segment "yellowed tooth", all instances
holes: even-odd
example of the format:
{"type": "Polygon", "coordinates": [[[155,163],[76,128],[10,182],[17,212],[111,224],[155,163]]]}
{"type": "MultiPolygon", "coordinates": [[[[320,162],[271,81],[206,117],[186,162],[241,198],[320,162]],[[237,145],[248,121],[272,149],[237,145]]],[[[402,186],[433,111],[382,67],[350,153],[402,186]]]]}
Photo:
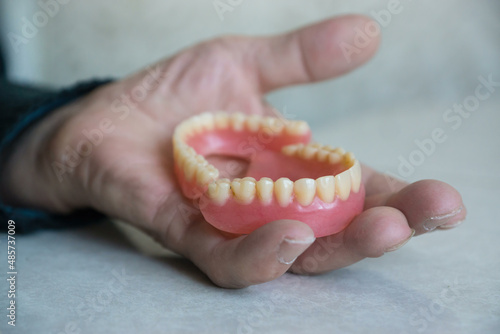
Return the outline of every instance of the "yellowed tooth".
{"type": "Polygon", "coordinates": [[[246,118],[244,114],[239,112],[237,112],[230,115],[230,123],[234,131],[242,131],[244,128],[245,124],[245,120],[246,118]]]}
{"type": "Polygon", "coordinates": [[[208,187],[208,195],[211,200],[216,204],[221,206],[225,204],[229,198],[231,194],[231,190],[229,182],[223,179],[224,180],[217,180],[217,182],[213,183],[211,183],[208,187]]]}
{"type": "Polygon", "coordinates": [[[293,186],[294,184],[290,179],[286,178],[281,178],[276,181],[274,186],[274,190],[276,197],[277,200],[280,206],[285,207],[289,205],[291,200],[291,196],[293,192],[293,186]]]}
{"type": "Polygon", "coordinates": [[[303,206],[308,206],[313,202],[316,191],[316,184],[314,179],[308,178],[303,178],[294,182],[294,191],[295,197],[299,203],[303,206]]]}
{"type": "Polygon", "coordinates": [[[330,175],[331,176],[327,176],[321,177],[316,180],[317,192],[318,196],[322,201],[326,203],[330,203],[334,201],[335,195],[335,181],[334,176],[330,175]]]}
{"type": "Polygon", "coordinates": [[[285,126],[284,122],[285,121],[280,119],[272,117],[264,117],[261,121],[261,125],[262,129],[271,134],[275,136],[281,134],[285,126]]]}
{"type": "Polygon", "coordinates": [[[310,130],[308,124],[304,121],[288,121],[285,128],[287,133],[290,135],[302,135],[307,134],[310,130]]]}
{"type": "Polygon", "coordinates": [[[304,159],[310,160],[311,159],[315,156],[318,151],[318,149],[309,145],[308,145],[304,147],[303,147],[300,152],[300,156],[304,159]]]}
{"type": "Polygon", "coordinates": [[[247,117],[246,122],[247,128],[252,132],[257,132],[260,128],[260,122],[262,117],[258,115],[249,115],[251,116],[247,117]]]}
{"type": "Polygon", "coordinates": [[[214,119],[215,127],[219,129],[225,129],[229,127],[230,121],[229,117],[227,113],[219,112],[214,115],[214,119]]]}
{"type": "Polygon", "coordinates": [[[349,167],[353,165],[356,159],[355,158],[353,153],[349,152],[348,152],[343,155],[344,164],[349,167]]]}
{"type": "Polygon", "coordinates": [[[218,176],[219,172],[214,166],[210,165],[201,167],[198,167],[196,174],[197,185],[204,186],[216,180],[218,176]]]}
{"type": "Polygon", "coordinates": [[[321,162],[324,162],[328,160],[330,152],[324,149],[319,149],[316,156],[317,160],[321,162]]]}
{"type": "Polygon", "coordinates": [[[262,204],[267,205],[271,203],[273,196],[273,191],[274,183],[272,179],[265,177],[263,177],[258,181],[256,185],[257,195],[260,200],[262,204]]]}
{"type": "Polygon", "coordinates": [[[295,144],[293,145],[289,145],[285,146],[282,148],[282,152],[284,155],[291,156],[295,156],[299,150],[303,147],[303,145],[295,144]]]}
{"type": "Polygon", "coordinates": [[[361,184],[362,178],[361,171],[361,167],[358,161],[355,161],[354,165],[349,169],[349,170],[351,177],[352,190],[356,193],[359,191],[361,184]]]}
{"type": "Polygon", "coordinates": [[[347,200],[350,194],[351,186],[351,178],[349,170],[347,170],[335,176],[335,185],[336,193],[342,201],[343,200],[347,200]]]}
{"type": "Polygon", "coordinates": [[[342,156],[347,152],[342,148],[341,147],[337,147],[333,149],[333,153],[334,152],[342,156]]]}
{"type": "Polygon", "coordinates": [[[319,149],[323,148],[323,145],[319,143],[315,142],[312,143],[308,145],[312,146],[310,147],[314,147],[319,149]]]}
{"type": "Polygon", "coordinates": [[[342,161],[342,156],[337,153],[330,153],[328,156],[328,160],[330,164],[334,164],[338,163],[342,161]]]}
{"type": "Polygon", "coordinates": [[[212,113],[207,112],[199,115],[199,121],[202,128],[208,131],[212,131],[214,129],[215,125],[215,123],[214,118],[212,113]]]}
{"type": "Polygon", "coordinates": [[[240,202],[244,204],[248,204],[252,202],[255,196],[256,190],[256,182],[254,178],[246,177],[242,179],[235,179],[231,184],[231,188],[234,194],[236,199],[240,202]]]}
{"type": "Polygon", "coordinates": [[[203,165],[199,164],[200,163],[193,158],[189,158],[184,165],[183,169],[185,177],[188,182],[191,182],[197,173],[198,169],[199,168],[203,168],[203,165]]]}

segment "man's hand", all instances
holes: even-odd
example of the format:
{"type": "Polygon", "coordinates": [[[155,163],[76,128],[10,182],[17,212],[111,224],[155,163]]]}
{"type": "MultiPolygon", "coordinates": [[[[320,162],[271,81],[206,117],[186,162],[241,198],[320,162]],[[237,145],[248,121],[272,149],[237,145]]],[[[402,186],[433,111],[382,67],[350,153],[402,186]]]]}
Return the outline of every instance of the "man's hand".
{"type": "Polygon", "coordinates": [[[408,185],[396,180],[391,189],[385,177],[365,166],[363,178],[367,189],[366,208],[345,230],[337,234],[315,240],[311,229],[302,222],[285,220],[269,223],[247,236],[233,236],[220,232],[204,221],[198,210],[180,194],[173,172],[171,138],[174,127],[183,119],[201,112],[221,110],[269,115],[271,108],[264,100],[264,94],[281,87],[324,80],[344,74],[368,60],[376,50],[379,42],[377,38],[346,60],[339,45],[343,42],[354,45],[355,27],[365,29],[368,19],[358,16],[346,16],[330,20],[284,35],[269,37],[224,37],[194,46],[127,79],[101,87],[87,96],[54,112],[23,136],[17,144],[2,176],[2,199],[13,205],[39,208],[53,212],[66,213],[79,208],[92,207],[110,216],[124,220],[148,232],[170,249],[189,258],[217,284],[224,287],[241,287],[273,280],[289,270],[298,273],[319,273],[347,266],[366,257],[377,257],[396,249],[411,237],[434,229],[452,227],[465,218],[466,213],[460,195],[450,186],[438,181],[423,181],[408,185]]]}

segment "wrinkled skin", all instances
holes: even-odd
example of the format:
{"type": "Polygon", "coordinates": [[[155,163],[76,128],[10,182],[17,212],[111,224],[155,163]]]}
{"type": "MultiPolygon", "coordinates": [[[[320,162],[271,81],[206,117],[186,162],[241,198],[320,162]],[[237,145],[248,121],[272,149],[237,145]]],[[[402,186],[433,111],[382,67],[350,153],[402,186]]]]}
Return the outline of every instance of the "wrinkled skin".
{"type": "Polygon", "coordinates": [[[92,207],[110,216],[124,220],[151,234],[166,247],[188,258],[219,286],[236,288],[273,280],[287,271],[304,274],[326,272],[350,265],[366,257],[378,257],[397,248],[414,234],[420,235],[434,228],[452,228],[465,218],[466,212],[460,195],[453,187],[439,181],[425,180],[409,185],[401,181],[387,182],[385,176],[363,165],[363,178],[367,192],[365,209],[343,232],[316,240],[308,226],[298,221],[283,220],[270,223],[244,237],[223,234],[204,221],[195,208],[183,199],[174,177],[171,144],[172,130],[180,121],[194,114],[209,110],[243,111],[247,113],[269,114],[271,107],[263,100],[264,94],[281,87],[330,79],[350,71],[368,60],[376,51],[379,41],[374,39],[348,62],[338,46],[341,41],[353,44],[355,26],[363,28],[369,19],[358,16],[345,16],[319,23],[285,35],[266,37],[223,37],[194,46],[152,67],[155,74],[145,71],[128,78],[103,86],[84,97],[55,111],[18,140],[2,176],[2,200],[13,205],[38,208],[59,213],[68,213],[77,208],[92,207]],[[58,176],[53,167],[54,161],[61,161],[68,145],[74,148],[84,139],[83,130],[98,129],[101,121],[110,118],[104,139],[70,171],[58,176]],[[112,108],[124,93],[133,96],[135,88],[144,84],[149,75],[153,77],[146,86],[146,93],[133,99],[134,107],[122,115],[112,108]]]}

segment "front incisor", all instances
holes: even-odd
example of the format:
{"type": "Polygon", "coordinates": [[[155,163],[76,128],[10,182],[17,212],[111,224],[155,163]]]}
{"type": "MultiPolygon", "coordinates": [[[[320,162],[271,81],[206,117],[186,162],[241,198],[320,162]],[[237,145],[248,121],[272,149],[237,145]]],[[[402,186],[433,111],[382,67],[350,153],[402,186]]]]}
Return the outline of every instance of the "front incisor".
{"type": "Polygon", "coordinates": [[[308,178],[304,178],[297,180],[294,184],[294,191],[295,197],[299,203],[303,206],[309,206],[314,199],[316,191],[316,185],[315,180],[308,178]]]}
{"type": "Polygon", "coordinates": [[[274,187],[276,198],[280,206],[285,207],[289,205],[291,200],[291,196],[293,192],[293,188],[294,184],[290,179],[286,178],[279,178],[275,183],[274,187]]]}
{"type": "Polygon", "coordinates": [[[335,195],[335,180],[333,175],[329,175],[331,176],[326,176],[318,178],[316,181],[317,192],[318,196],[322,201],[326,203],[330,203],[334,201],[335,195]]]}
{"type": "Polygon", "coordinates": [[[265,177],[263,177],[258,181],[256,185],[257,195],[262,204],[267,205],[271,203],[273,197],[274,183],[272,179],[265,177]]]}

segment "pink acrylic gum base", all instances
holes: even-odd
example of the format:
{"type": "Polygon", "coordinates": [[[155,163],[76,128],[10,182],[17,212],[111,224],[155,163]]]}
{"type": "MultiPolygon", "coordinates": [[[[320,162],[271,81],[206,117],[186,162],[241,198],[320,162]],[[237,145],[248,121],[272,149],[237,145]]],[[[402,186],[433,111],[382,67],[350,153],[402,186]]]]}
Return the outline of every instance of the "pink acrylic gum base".
{"type": "MultiPolygon", "coordinates": [[[[189,182],[185,179],[183,171],[176,167],[176,173],[185,196],[192,199],[199,199],[200,210],[207,221],[218,229],[235,234],[247,234],[260,227],[275,220],[286,219],[298,220],[307,224],[313,229],[316,237],[320,237],[337,233],[344,229],[363,208],[365,192],[362,184],[357,194],[351,190],[349,197],[344,201],[337,197],[330,203],[325,203],[316,196],[310,205],[303,206],[295,200],[293,194],[290,204],[285,207],[280,206],[275,197],[267,204],[262,204],[257,197],[249,204],[244,204],[232,197],[222,206],[211,201],[205,194],[206,187],[200,188],[195,181],[189,182]]],[[[261,132],[251,132],[247,130],[237,131],[225,129],[202,133],[193,136],[187,140],[187,144],[193,148],[197,153],[206,157],[213,155],[222,155],[248,160],[249,165],[245,175],[253,177],[258,181],[262,177],[268,177],[275,181],[281,177],[286,177],[293,181],[302,178],[316,178],[328,175],[336,175],[346,169],[340,164],[331,165],[313,160],[306,160],[281,154],[281,148],[286,145],[310,142],[310,134],[298,136],[288,135],[271,136],[261,132]]]]}

